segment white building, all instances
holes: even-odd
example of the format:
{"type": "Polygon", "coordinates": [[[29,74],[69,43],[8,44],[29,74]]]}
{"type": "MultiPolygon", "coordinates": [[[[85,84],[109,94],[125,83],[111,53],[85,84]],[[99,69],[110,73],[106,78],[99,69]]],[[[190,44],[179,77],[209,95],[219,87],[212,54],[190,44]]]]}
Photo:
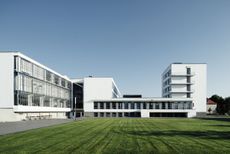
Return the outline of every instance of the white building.
{"type": "Polygon", "coordinates": [[[162,77],[162,97],[173,98],[191,98],[193,101],[193,107],[196,111],[197,115],[201,114],[201,115],[206,113],[206,109],[207,87],[207,65],[205,64],[199,63],[193,64],[195,63],[173,63],[163,72],[162,77]]]}
{"type": "Polygon", "coordinates": [[[127,95],[123,98],[113,79],[114,78],[102,78],[88,77],[80,79],[71,79],[56,72],[28,57],[18,52],[0,52],[0,70],[2,75],[0,77],[0,121],[15,121],[32,119],[55,118],[61,118],[85,116],[86,117],[192,117],[199,116],[206,113],[207,69],[206,64],[187,64],[177,63],[172,64],[166,69],[162,75],[162,94],[163,98],[142,98],[141,95],[127,95]]]}
{"type": "Polygon", "coordinates": [[[67,114],[71,111],[71,106],[72,85],[71,80],[64,76],[54,71],[30,58],[24,55],[19,52],[0,52],[0,69],[1,73],[0,80],[0,121],[17,121],[31,119],[56,118],[67,118],[67,114]]]}

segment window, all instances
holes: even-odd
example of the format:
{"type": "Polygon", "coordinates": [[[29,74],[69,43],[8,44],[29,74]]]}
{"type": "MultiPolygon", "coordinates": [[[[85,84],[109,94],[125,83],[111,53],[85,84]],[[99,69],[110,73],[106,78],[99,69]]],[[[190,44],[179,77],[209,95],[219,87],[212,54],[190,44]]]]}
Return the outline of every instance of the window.
{"type": "Polygon", "coordinates": [[[159,103],[156,103],[155,105],[155,109],[159,109],[160,107],[159,108],[159,103]]]}
{"type": "Polygon", "coordinates": [[[123,113],[118,113],[118,117],[123,117],[122,114],[123,113]]]}
{"type": "Polygon", "coordinates": [[[191,68],[187,68],[187,74],[191,74],[191,68]]]}
{"type": "Polygon", "coordinates": [[[29,61],[22,59],[21,60],[21,72],[22,72],[28,75],[32,75],[32,63],[29,62],[29,61]]]}
{"type": "Polygon", "coordinates": [[[47,85],[43,82],[35,79],[33,79],[33,93],[40,94],[45,94],[46,90],[45,92],[45,85],[47,85]]]}
{"type": "Polygon", "coordinates": [[[39,79],[44,80],[44,71],[46,71],[42,68],[36,65],[33,65],[33,75],[34,77],[39,79]]]}
{"type": "Polygon", "coordinates": [[[94,109],[98,109],[98,102],[94,102],[94,109]]]}
{"type": "Polygon", "coordinates": [[[116,117],[116,113],[114,111],[112,114],[112,117],[116,117]]]}
{"type": "Polygon", "coordinates": [[[162,109],[165,109],[166,107],[165,102],[162,102],[162,109]]]}
{"type": "Polygon", "coordinates": [[[34,97],[33,95],[33,101],[32,106],[40,106],[40,97],[35,95],[34,97]]]}
{"type": "Polygon", "coordinates": [[[25,93],[19,93],[19,105],[23,105],[28,106],[28,95],[25,93]]]}
{"type": "Polygon", "coordinates": [[[106,102],[106,109],[110,109],[110,102],[106,102]]]}
{"type": "Polygon", "coordinates": [[[122,109],[122,103],[120,101],[118,104],[118,109],[122,109]]]}
{"type": "Polygon", "coordinates": [[[44,106],[49,107],[50,105],[50,98],[49,97],[45,97],[44,100],[44,106]]]}
{"type": "Polygon", "coordinates": [[[114,101],[112,104],[112,109],[116,109],[116,103],[114,101]]]}
{"type": "Polygon", "coordinates": [[[128,105],[129,107],[129,103],[127,102],[125,102],[125,109],[129,109],[128,105]]]}
{"type": "Polygon", "coordinates": [[[176,101],[174,104],[174,109],[178,109],[178,103],[176,101]]]}
{"type": "Polygon", "coordinates": [[[54,75],[54,83],[57,85],[59,85],[59,77],[56,75],[54,75]]]}
{"type": "Polygon", "coordinates": [[[132,101],[131,105],[131,109],[135,109],[135,105],[132,101]]]}
{"type": "Polygon", "coordinates": [[[108,111],[106,114],[106,117],[110,117],[110,113],[108,111]]]}
{"type": "Polygon", "coordinates": [[[52,76],[51,72],[47,71],[46,72],[46,81],[47,81],[51,82],[52,80],[52,76]]]}
{"type": "Polygon", "coordinates": [[[104,113],[102,111],[100,114],[100,117],[104,117],[104,113]]]}
{"type": "Polygon", "coordinates": [[[172,109],[172,103],[170,102],[168,102],[168,109],[172,109]]]}
{"type": "Polygon", "coordinates": [[[63,87],[67,86],[66,85],[65,79],[61,79],[61,86],[63,87]]]}
{"type": "Polygon", "coordinates": [[[189,93],[187,93],[187,98],[191,98],[191,94],[189,93]]]}
{"type": "Polygon", "coordinates": [[[94,117],[98,117],[98,113],[96,112],[94,112],[94,117]]]}
{"type": "Polygon", "coordinates": [[[144,102],[143,105],[143,109],[146,109],[146,102],[144,102]]]}
{"type": "Polygon", "coordinates": [[[137,109],[140,109],[141,107],[141,105],[139,101],[137,104],[136,102],[137,109]]]}
{"type": "Polygon", "coordinates": [[[149,109],[153,109],[153,103],[151,101],[149,104],[149,109]]]}
{"type": "Polygon", "coordinates": [[[104,109],[104,103],[102,102],[100,102],[100,109],[104,109]]]}

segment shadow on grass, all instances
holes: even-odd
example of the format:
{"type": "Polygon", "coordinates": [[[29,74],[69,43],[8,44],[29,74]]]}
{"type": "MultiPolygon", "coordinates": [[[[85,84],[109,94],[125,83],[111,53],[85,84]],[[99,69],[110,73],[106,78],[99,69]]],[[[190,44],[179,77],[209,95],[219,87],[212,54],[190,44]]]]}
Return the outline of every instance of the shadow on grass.
{"type": "Polygon", "coordinates": [[[206,120],[210,120],[221,121],[230,122],[230,118],[227,117],[225,118],[212,117],[210,118],[197,118],[199,119],[206,120]]]}
{"type": "Polygon", "coordinates": [[[221,131],[223,132],[217,131],[183,131],[171,130],[167,130],[165,131],[133,131],[117,132],[115,131],[114,133],[124,134],[125,133],[131,135],[143,137],[145,136],[164,137],[180,137],[178,136],[185,137],[201,138],[204,139],[230,139],[230,131],[221,131]]]}

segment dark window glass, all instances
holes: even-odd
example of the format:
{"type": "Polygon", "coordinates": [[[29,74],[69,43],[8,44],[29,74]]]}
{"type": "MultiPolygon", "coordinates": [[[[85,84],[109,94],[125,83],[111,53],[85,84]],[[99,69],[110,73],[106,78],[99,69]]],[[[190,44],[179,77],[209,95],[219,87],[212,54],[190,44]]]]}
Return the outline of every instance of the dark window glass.
{"type": "Polygon", "coordinates": [[[146,109],[146,102],[144,102],[143,105],[143,109],[146,109]]]}
{"type": "Polygon", "coordinates": [[[98,117],[98,113],[96,111],[94,114],[94,117],[98,117]]]}
{"type": "Polygon", "coordinates": [[[106,102],[106,109],[110,109],[110,103],[108,102],[106,102]]]}
{"type": "Polygon", "coordinates": [[[52,82],[51,81],[51,72],[47,71],[46,72],[46,81],[52,82]]]}
{"type": "Polygon", "coordinates": [[[165,102],[162,102],[162,109],[165,109],[166,105],[165,107],[165,102]]]}
{"type": "Polygon", "coordinates": [[[156,103],[155,105],[155,109],[159,109],[159,103],[156,103]]]}
{"type": "Polygon", "coordinates": [[[149,104],[149,109],[153,109],[153,103],[151,101],[149,104]]]}
{"type": "Polygon", "coordinates": [[[112,105],[112,109],[116,109],[116,103],[113,102],[112,105]]]}
{"type": "Polygon", "coordinates": [[[104,117],[104,113],[102,111],[100,114],[100,117],[104,117]]]}
{"type": "Polygon", "coordinates": [[[141,106],[140,102],[136,103],[137,105],[137,109],[140,109],[141,107],[141,106]]]}
{"type": "Polygon", "coordinates": [[[130,108],[127,106],[129,106],[128,102],[125,102],[125,109],[126,109],[130,108]]]}
{"type": "Polygon", "coordinates": [[[104,103],[102,102],[100,102],[100,109],[104,109],[104,103]]]}
{"type": "Polygon", "coordinates": [[[94,109],[98,109],[98,102],[94,102],[94,109]]]}
{"type": "Polygon", "coordinates": [[[131,105],[131,109],[135,109],[135,105],[132,101],[131,105]]]}

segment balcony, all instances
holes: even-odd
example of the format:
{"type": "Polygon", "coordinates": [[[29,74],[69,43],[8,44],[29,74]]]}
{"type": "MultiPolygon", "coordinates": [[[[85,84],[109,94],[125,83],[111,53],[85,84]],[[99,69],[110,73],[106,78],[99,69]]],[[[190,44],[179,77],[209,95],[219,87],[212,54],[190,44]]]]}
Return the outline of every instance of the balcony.
{"type": "Polygon", "coordinates": [[[188,74],[185,72],[172,72],[171,76],[173,77],[174,76],[194,76],[195,74],[196,73],[192,72],[188,74]]]}
{"type": "Polygon", "coordinates": [[[192,85],[196,83],[194,81],[186,82],[187,81],[183,82],[177,82],[173,81],[169,84],[172,85],[192,85]]]}
{"type": "Polygon", "coordinates": [[[169,92],[172,93],[193,93],[195,91],[193,89],[189,90],[183,90],[177,89],[173,89],[169,92]]]}

